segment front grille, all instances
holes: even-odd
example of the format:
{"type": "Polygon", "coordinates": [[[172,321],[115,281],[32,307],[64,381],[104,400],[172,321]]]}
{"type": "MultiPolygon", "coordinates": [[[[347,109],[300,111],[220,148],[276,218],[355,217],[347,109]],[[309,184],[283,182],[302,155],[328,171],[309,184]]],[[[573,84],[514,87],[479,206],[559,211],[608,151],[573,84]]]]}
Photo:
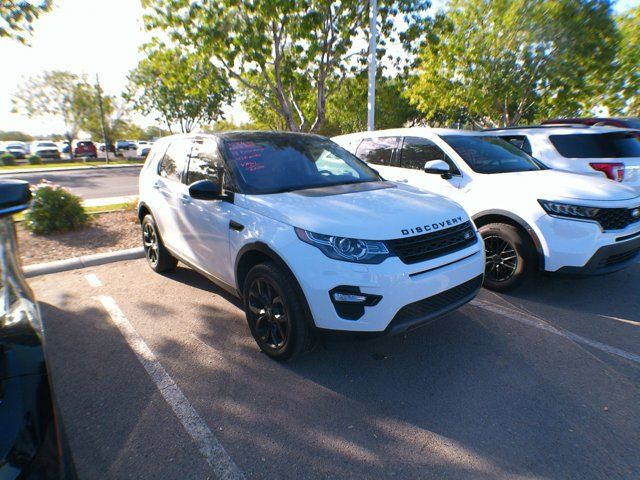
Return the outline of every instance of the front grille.
{"type": "Polygon", "coordinates": [[[427,321],[447,312],[456,307],[460,302],[474,294],[482,286],[483,276],[481,275],[471,280],[445,291],[428,298],[411,303],[401,308],[394,317],[389,326],[390,330],[403,330],[403,326],[407,326],[407,328],[416,327],[427,321]]]}
{"type": "Polygon", "coordinates": [[[406,264],[411,264],[420,262],[455,252],[476,243],[477,239],[474,229],[471,222],[468,221],[462,224],[442,230],[421,235],[391,240],[386,242],[396,255],[406,264]]]}
{"type": "Polygon", "coordinates": [[[637,248],[629,251],[611,255],[604,260],[601,265],[603,267],[608,267],[617,265],[623,263],[632,259],[640,253],[640,249],[637,248]]]}
{"type": "Polygon", "coordinates": [[[633,217],[632,212],[637,209],[615,208],[604,208],[599,210],[599,211],[595,218],[600,224],[604,230],[618,230],[623,229],[632,224],[640,222],[640,217],[633,217]]]}

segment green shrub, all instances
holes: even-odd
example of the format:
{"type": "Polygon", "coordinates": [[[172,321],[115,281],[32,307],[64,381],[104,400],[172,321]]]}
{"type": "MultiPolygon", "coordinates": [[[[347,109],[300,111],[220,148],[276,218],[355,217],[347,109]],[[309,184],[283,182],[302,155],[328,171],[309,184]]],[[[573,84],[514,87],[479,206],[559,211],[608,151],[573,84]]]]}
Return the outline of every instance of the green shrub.
{"type": "Polygon", "coordinates": [[[30,155],[28,158],[28,163],[32,165],[38,165],[42,164],[42,158],[37,155],[30,155]]]}
{"type": "Polygon", "coordinates": [[[83,207],[80,198],[70,193],[62,187],[49,184],[39,184],[33,191],[33,200],[30,208],[25,215],[25,225],[27,229],[36,234],[46,234],[76,230],[85,227],[90,220],[83,207]]]}
{"type": "Polygon", "coordinates": [[[0,159],[2,163],[2,165],[7,166],[12,166],[16,165],[16,160],[14,156],[9,153],[5,153],[1,155],[0,154],[0,159]]]}

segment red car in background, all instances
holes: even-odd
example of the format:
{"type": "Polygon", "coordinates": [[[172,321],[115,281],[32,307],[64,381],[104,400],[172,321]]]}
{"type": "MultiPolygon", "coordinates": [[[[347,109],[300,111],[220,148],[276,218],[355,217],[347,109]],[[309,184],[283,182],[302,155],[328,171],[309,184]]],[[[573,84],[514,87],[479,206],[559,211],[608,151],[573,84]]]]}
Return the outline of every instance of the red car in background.
{"type": "Polygon", "coordinates": [[[74,150],[74,154],[76,157],[93,158],[97,158],[97,147],[93,142],[89,141],[78,141],[74,150]]]}

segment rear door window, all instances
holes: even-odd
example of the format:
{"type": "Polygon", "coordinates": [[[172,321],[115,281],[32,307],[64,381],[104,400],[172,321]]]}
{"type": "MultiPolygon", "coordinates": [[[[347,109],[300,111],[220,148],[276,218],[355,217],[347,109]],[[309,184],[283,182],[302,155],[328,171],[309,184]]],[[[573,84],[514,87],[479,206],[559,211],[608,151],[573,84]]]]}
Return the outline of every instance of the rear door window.
{"type": "Polygon", "coordinates": [[[159,166],[159,175],[165,178],[173,180],[180,181],[189,157],[192,145],[192,139],[177,139],[172,141],[167,149],[159,166]]]}
{"type": "Polygon", "coordinates": [[[374,138],[367,138],[362,141],[356,150],[356,154],[360,159],[372,164],[390,166],[398,166],[398,163],[396,159],[396,150],[398,146],[399,137],[378,137],[374,138]]]}
{"type": "Polygon", "coordinates": [[[612,132],[601,134],[579,134],[557,135],[550,135],[549,140],[561,155],[566,158],[621,158],[640,157],[640,140],[633,132],[612,132]]]}

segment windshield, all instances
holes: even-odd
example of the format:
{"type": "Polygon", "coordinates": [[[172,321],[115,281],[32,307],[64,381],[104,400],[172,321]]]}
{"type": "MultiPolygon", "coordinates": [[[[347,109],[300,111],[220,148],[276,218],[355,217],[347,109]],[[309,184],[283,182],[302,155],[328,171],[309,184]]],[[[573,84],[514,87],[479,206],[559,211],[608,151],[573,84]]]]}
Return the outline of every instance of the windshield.
{"type": "Polygon", "coordinates": [[[564,158],[619,158],[640,157],[640,141],[634,132],[612,132],[601,134],[579,134],[557,135],[550,135],[549,139],[553,145],[564,158]]]}
{"type": "Polygon", "coordinates": [[[527,154],[509,143],[499,138],[490,136],[464,135],[444,135],[440,138],[446,141],[475,172],[487,174],[544,170],[544,166],[527,154]]]}
{"type": "Polygon", "coordinates": [[[49,142],[41,142],[36,145],[39,147],[55,147],[57,146],[53,143],[49,142]]]}
{"type": "Polygon", "coordinates": [[[377,173],[353,155],[331,141],[320,137],[293,135],[257,135],[251,134],[223,140],[225,154],[244,194],[265,194],[344,184],[380,181],[381,179],[377,173]]]}
{"type": "Polygon", "coordinates": [[[640,129],[640,118],[626,118],[625,121],[629,128],[630,127],[636,129],[640,129]]]}

